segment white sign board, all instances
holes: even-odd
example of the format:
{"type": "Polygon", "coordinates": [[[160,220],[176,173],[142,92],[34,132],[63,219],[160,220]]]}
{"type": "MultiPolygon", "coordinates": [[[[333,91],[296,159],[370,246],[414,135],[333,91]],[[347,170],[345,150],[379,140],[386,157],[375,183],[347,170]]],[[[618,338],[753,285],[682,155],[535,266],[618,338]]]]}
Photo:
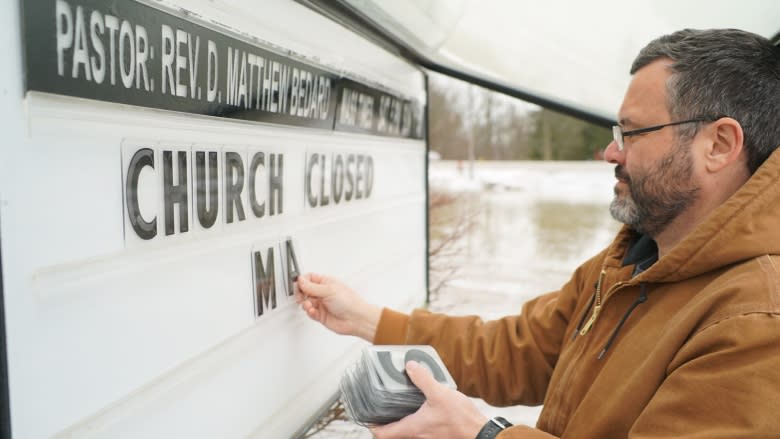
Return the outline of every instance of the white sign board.
{"type": "Polygon", "coordinates": [[[340,276],[370,299],[403,309],[424,300],[426,287],[424,75],[411,65],[297,3],[273,0],[256,7],[245,2],[186,1],[187,9],[174,2],[105,2],[97,0],[18,1],[0,26],[10,51],[2,65],[4,140],[0,145],[0,240],[7,374],[5,413],[12,437],[290,437],[335,393],[342,370],[359,355],[358,341],[333,335],[308,320],[294,305],[291,280],[300,272],[315,271],[340,276]]]}

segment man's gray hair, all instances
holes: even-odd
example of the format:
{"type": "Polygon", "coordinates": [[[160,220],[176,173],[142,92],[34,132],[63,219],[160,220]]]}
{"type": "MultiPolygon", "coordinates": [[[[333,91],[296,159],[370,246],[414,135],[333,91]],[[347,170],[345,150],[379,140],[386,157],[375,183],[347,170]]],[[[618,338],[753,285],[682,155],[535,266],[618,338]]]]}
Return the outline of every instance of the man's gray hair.
{"type": "MultiPolygon", "coordinates": [[[[763,163],[780,144],[780,48],[772,45],[768,39],[748,32],[732,29],[695,30],[685,29],[656,39],[641,50],[631,67],[631,74],[660,58],[670,58],[673,62],[671,68],[673,73],[667,85],[667,107],[673,120],[684,120],[704,116],[727,116],[735,119],[741,124],[744,134],[744,144],[748,157],[748,168],[751,174],[763,163]]],[[[677,133],[684,140],[694,137],[699,124],[679,126],[677,133]]]]}

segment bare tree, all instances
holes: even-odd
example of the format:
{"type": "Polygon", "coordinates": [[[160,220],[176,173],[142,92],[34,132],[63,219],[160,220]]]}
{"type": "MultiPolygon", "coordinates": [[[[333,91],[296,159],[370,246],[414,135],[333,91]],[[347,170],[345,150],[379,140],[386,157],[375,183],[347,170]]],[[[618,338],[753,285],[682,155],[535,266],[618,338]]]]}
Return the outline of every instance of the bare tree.
{"type": "Polygon", "coordinates": [[[466,123],[464,119],[463,104],[459,102],[462,92],[461,87],[453,87],[451,82],[436,76],[432,76],[429,86],[429,132],[430,148],[440,153],[443,159],[460,160],[467,158],[468,138],[466,123]]]}
{"type": "Polygon", "coordinates": [[[428,256],[431,279],[429,290],[431,297],[435,298],[441,288],[445,286],[453,277],[460,267],[459,257],[463,249],[461,240],[470,233],[476,223],[478,213],[476,209],[468,209],[464,199],[468,194],[455,194],[446,191],[431,189],[429,193],[429,220],[430,240],[428,256]]]}

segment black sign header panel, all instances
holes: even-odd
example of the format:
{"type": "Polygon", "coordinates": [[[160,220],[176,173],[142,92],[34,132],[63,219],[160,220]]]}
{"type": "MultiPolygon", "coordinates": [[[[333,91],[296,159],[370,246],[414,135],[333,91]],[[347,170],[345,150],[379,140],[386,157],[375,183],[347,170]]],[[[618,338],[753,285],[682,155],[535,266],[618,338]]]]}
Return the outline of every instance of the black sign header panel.
{"type": "Polygon", "coordinates": [[[335,129],[397,137],[422,138],[422,110],[417,102],[405,100],[259,46],[212,30],[150,6],[127,0],[24,0],[22,4],[24,23],[27,91],[32,90],[98,100],[205,115],[324,129],[335,129]],[[343,114],[342,121],[338,123],[336,114],[343,114]],[[365,100],[374,100],[375,104],[368,106],[365,100]]]}

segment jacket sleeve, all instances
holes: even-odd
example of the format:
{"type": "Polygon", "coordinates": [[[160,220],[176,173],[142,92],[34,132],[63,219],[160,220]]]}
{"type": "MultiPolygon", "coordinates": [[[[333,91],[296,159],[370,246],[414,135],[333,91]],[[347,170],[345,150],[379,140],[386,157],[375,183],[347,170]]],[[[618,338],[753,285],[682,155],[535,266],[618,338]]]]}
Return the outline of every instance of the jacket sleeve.
{"type": "Polygon", "coordinates": [[[504,430],[497,435],[495,439],[558,439],[558,437],[531,427],[523,425],[516,425],[504,430]]]}
{"type": "Polygon", "coordinates": [[[746,314],[727,318],[702,330],[684,345],[670,365],[667,376],[630,431],[629,439],[680,438],[686,439],[753,438],[777,437],[780,427],[780,315],[765,312],[746,314]]]}
{"type": "Polygon", "coordinates": [[[439,353],[458,385],[458,389],[469,396],[480,397],[492,405],[501,406],[520,404],[537,405],[542,403],[569,324],[577,304],[581,282],[582,267],[560,291],[544,295],[525,303],[520,314],[486,322],[475,316],[465,316],[453,317],[417,309],[409,316],[385,308],[374,340],[374,344],[413,344],[432,345],[439,353]]]}

